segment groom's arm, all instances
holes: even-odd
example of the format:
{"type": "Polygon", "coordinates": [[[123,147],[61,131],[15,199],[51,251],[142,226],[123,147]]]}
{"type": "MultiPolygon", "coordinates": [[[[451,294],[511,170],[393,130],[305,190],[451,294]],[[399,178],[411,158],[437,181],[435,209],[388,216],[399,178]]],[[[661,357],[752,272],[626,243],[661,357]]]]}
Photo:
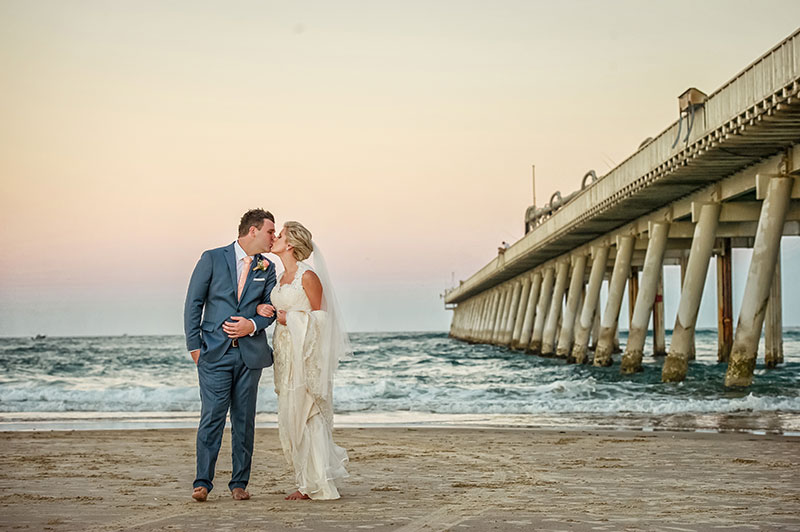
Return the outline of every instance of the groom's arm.
{"type": "MultiPolygon", "coordinates": [[[[266,304],[271,304],[271,293],[277,282],[274,263],[271,262],[266,274],[265,291],[261,303],[266,304]]],[[[267,328],[275,319],[275,314],[274,316],[267,318],[257,314],[251,318],[256,323],[256,329],[254,333],[267,328]]]]}
{"type": "Polygon", "coordinates": [[[205,251],[196,265],[190,280],[185,301],[184,316],[184,326],[187,348],[190,352],[200,350],[202,345],[201,332],[201,326],[203,307],[207,298],[213,270],[211,256],[209,251],[205,251]]]}

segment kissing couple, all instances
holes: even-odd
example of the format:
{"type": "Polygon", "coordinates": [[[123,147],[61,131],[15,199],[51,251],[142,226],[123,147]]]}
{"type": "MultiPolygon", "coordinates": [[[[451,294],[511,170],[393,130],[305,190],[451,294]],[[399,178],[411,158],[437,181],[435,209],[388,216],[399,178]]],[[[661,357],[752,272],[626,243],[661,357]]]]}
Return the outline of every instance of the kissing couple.
{"type": "Polygon", "coordinates": [[[215,467],[229,409],[232,441],[232,474],[228,486],[234,500],[247,500],[253,452],[258,385],[263,368],[274,364],[274,381],[278,402],[278,424],[281,445],[287,462],[294,468],[296,488],[286,499],[338,499],[339,493],[334,481],[348,476],[345,465],[348,461],[346,450],[333,443],[333,375],[341,357],[352,352],[323,258],[308,229],[298,222],[287,222],[276,238],[274,216],[268,211],[254,209],[245,213],[240,220],[237,240],[227,246],[205,251],[195,267],[188,288],[184,312],[184,324],[187,348],[197,367],[202,407],[196,442],[196,475],[191,498],[204,502],[213,487],[215,467]],[[261,254],[269,252],[278,256],[284,266],[278,281],[275,264],[261,254]],[[264,330],[277,320],[271,349],[264,330]],[[313,254],[315,270],[303,262],[313,254]]]}

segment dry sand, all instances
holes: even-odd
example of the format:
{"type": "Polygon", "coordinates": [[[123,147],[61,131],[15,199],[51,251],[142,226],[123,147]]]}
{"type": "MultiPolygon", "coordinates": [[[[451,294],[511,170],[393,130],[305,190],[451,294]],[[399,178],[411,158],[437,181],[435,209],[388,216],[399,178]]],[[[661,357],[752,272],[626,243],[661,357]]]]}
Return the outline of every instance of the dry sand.
{"type": "Polygon", "coordinates": [[[217,486],[205,504],[190,500],[194,466],[194,430],[38,432],[0,432],[0,528],[11,530],[266,530],[483,531],[510,530],[800,530],[800,438],[767,435],[658,432],[549,431],[529,429],[371,428],[335,430],[335,440],[349,450],[351,477],[341,487],[343,498],[335,502],[285,501],[282,497],[293,490],[291,471],[282,459],[276,429],[258,429],[250,501],[233,501],[226,487],[230,471],[229,434],[225,438],[217,470],[217,486]]]}

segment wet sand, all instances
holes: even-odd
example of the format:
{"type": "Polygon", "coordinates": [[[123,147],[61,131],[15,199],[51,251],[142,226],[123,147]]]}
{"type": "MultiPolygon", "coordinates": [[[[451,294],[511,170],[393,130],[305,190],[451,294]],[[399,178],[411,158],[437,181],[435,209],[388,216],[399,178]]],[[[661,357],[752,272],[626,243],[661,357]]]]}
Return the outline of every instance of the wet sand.
{"type": "Polygon", "coordinates": [[[210,530],[265,531],[305,530],[328,531],[363,530],[386,531],[623,530],[800,530],[800,438],[773,435],[621,431],[564,431],[535,429],[417,428],[336,429],[335,440],[349,451],[351,477],[341,485],[342,499],[335,501],[284,501],[283,496],[293,490],[292,473],[284,461],[275,429],[258,429],[249,501],[232,501],[226,486],[230,472],[230,438],[226,434],[217,468],[217,485],[205,504],[190,500],[194,468],[194,430],[178,429],[114,431],[31,432],[0,432],[0,530],[210,530]]]}

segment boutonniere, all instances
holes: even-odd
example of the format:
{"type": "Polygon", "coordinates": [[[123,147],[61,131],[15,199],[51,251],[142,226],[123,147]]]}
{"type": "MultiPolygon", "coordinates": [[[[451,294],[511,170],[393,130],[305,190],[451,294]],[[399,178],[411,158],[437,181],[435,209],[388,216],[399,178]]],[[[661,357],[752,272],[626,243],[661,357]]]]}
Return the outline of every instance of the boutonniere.
{"type": "Polygon", "coordinates": [[[266,271],[270,265],[270,263],[267,259],[263,258],[260,258],[253,270],[253,271],[257,271],[258,270],[262,271],[266,271]]]}

